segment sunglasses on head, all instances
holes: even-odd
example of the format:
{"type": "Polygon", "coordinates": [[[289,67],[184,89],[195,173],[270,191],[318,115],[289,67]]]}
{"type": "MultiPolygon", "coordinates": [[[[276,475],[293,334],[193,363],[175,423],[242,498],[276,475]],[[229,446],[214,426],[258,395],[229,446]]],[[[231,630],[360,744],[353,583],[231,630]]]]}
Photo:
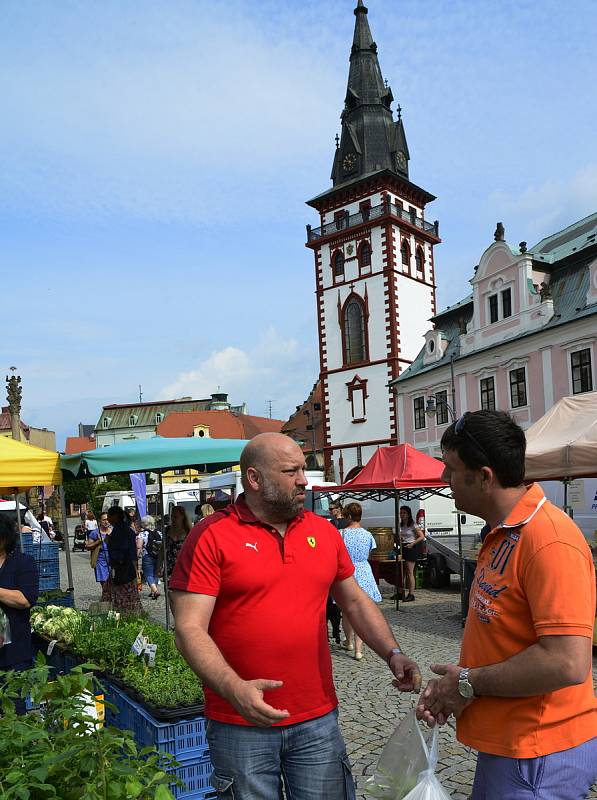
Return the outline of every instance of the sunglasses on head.
{"type": "Polygon", "coordinates": [[[459,435],[462,434],[468,438],[472,442],[484,459],[484,466],[491,466],[491,460],[483,447],[474,435],[465,427],[466,419],[466,414],[463,414],[456,422],[454,428],[455,433],[459,435]]]}

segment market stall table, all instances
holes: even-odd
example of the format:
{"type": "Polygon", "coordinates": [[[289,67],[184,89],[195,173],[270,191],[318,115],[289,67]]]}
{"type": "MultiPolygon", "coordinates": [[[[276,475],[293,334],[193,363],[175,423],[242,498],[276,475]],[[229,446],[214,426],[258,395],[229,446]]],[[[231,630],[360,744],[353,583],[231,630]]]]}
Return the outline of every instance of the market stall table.
{"type": "Polygon", "coordinates": [[[394,586],[398,583],[401,587],[403,583],[403,561],[401,558],[393,559],[370,559],[369,563],[371,567],[374,579],[378,585],[381,577],[388,583],[394,586]]]}

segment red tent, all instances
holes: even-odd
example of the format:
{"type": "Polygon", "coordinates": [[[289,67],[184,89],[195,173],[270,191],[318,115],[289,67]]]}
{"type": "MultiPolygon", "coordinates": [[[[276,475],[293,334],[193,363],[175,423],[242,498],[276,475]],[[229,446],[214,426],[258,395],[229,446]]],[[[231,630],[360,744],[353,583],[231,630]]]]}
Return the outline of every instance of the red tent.
{"type": "Polygon", "coordinates": [[[352,492],[359,492],[371,490],[413,489],[417,488],[438,489],[445,488],[448,484],[441,480],[444,465],[440,461],[419,451],[408,443],[395,446],[383,447],[378,449],[356,477],[341,486],[313,487],[315,491],[352,492]]]}

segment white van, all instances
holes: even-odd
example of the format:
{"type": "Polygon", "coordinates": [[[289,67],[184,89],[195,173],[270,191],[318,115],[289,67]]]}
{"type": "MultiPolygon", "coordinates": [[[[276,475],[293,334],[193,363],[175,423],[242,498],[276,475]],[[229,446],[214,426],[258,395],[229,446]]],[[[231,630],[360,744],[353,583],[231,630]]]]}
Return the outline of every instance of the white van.
{"type": "MultiPolygon", "coordinates": [[[[568,486],[568,505],[572,512],[572,516],[575,522],[582,531],[585,537],[591,545],[597,544],[597,477],[571,480],[568,486]]],[[[540,484],[546,496],[552,503],[564,510],[564,483],[560,481],[541,481],[540,484]]]]}

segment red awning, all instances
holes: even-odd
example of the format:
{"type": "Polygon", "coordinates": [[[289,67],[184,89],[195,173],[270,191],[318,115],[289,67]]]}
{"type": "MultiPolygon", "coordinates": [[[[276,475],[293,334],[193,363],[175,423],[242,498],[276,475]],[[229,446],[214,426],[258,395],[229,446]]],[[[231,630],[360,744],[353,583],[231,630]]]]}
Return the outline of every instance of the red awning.
{"type": "Polygon", "coordinates": [[[365,491],[373,489],[445,488],[448,484],[440,479],[444,468],[441,461],[425,454],[408,444],[402,444],[397,446],[383,447],[379,448],[355,478],[340,486],[312,487],[316,491],[329,491],[333,489],[334,493],[344,491],[365,491]]]}

